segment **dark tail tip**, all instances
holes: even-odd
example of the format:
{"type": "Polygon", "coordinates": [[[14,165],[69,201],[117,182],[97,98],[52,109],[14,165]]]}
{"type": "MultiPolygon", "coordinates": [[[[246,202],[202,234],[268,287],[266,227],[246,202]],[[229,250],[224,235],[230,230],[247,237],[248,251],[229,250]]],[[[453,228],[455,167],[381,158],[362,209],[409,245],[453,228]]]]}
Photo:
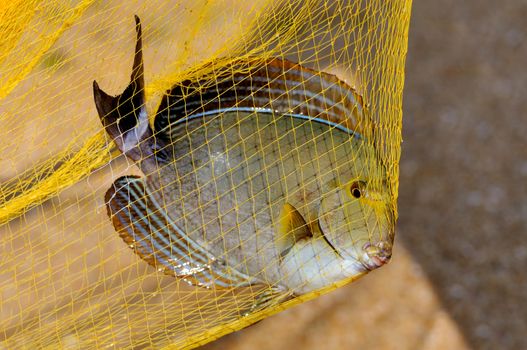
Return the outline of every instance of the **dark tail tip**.
{"type": "Polygon", "coordinates": [[[141,111],[144,107],[145,100],[144,89],[143,63],[142,52],[141,25],[139,17],[135,15],[136,29],[137,34],[133,65],[130,83],[121,94],[114,97],[109,95],[102,90],[96,81],[93,82],[93,90],[95,102],[99,116],[107,132],[118,145],[122,152],[129,151],[138,144],[144,135],[137,135],[137,140],[130,139],[128,145],[123,145],[124,135],[137,126],[139,122],[144,123],[141,119],[148,118],[141,111]]]}
{"type": "Polygon", "coordinates": [[[131,83],[135,84],[137,90],[139,90],[141,94],[145,94],[142,90],[144,89],[143,63],[142,50],[142,29],[140,19],[137,15],[135,15],[136,29],[136,43],[134,55],[134,59],[131,77],[131,83]]]}
{"type": "Polygon", "coordinates": [[[116,102],[116,98],[111,96],[107,94],[99,87],[98,83],[94,79],[93,84],[93,90],[94,98],[96,106],[100,119],[104,126],[108,126],[110,124],[115,122],[115,120],[108,120],[114,110],[115,110],[117,101],[116,102]]]}

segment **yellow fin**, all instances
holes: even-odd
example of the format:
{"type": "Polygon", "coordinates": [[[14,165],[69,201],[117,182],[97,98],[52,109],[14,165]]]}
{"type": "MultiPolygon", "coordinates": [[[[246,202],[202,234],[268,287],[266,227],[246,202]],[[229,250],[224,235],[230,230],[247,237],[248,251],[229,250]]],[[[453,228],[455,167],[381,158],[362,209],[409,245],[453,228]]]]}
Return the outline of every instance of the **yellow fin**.
{"type": "Polygon", "coordinates": [[[288,203],[285,203],[280,214],[279,229],[275,238],[275,245],[281,257],[284,257],[295,243],[299,240],[308,237],[312,237],[312,233],[303,217],[302,216],[295,207],[288,203]]]}
{"type": "Polygon", "coordinates": [[[259,293],[256,297],[254,303],[248,311],[243,316],[247,316],[252,313],[260,311],[264,309],[273,307],[282,302],[289,300],[293,297],[293,292],[284,290],[280,287],[275,286],[265,290],[259,293]]]}

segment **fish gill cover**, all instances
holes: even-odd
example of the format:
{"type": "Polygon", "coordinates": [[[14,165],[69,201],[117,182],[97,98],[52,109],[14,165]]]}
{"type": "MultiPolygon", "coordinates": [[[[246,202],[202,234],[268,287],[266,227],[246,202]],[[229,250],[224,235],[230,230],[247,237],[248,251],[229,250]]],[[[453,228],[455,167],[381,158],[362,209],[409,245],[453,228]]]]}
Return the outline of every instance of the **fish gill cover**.
{"type": "Polygon", "coordinates": [[[389,262],[396,223],[404,70],[411,0],[324,1],[106,1],[11,1],[0,4],[0,134],[0,347],[157,347],[192,348],[343,285],[389,262]]]}

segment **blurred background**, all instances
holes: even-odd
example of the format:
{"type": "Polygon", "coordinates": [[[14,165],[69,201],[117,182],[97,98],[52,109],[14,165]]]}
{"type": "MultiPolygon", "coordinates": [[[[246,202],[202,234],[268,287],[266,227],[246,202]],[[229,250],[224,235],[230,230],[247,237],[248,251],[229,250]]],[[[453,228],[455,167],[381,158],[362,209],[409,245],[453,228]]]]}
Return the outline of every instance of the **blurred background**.
{"type": "Polygon", "coordinates": [[[527,98],[527,71],[525,67],[527,55],[527,1],[490,1],[420,0],[413,3],[405,86],[398,231],[396,239],[397,248],[390,264],[351,285],[267,319],[253,326],[207,345],[203,349],[241,349],[245,347],[283,349],[295,348],[310,349],[462,349],[527,349],[527,98]]]}

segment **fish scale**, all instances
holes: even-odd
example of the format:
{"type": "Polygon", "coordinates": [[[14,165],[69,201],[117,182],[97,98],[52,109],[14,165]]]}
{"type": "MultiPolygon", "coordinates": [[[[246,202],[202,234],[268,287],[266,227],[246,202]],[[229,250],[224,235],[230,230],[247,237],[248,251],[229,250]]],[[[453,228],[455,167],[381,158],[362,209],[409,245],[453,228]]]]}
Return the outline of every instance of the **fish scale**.
{"type": "Polygon", "coordinates": [[[291,115],[276,115],[272,113],[232,111],[211,116],[178,121],[176,125],[170,125],[170,134],[159,136],[176,141],[170,144],[169,149],[174,162],[147,177],[147,185],[154,195],[164,199],[168,215],[179,225],[184,225],[187,235],[201,244],[215,255],[236,266],[243,260],[249,275],[262,279],[279,280],[279,254],[273,244],[280,210],[286,201],[291,202],[302,213],[311,212],[310,208],[318,204],[304,201],[303,193],[308,192],[318,199],[324,192],[322,184],[330,180],[339,181],[335,168],[348,168],[352,172],[358,156],[351,151],[360,148],[361,139],[344,132],[329,123],[305,120],[291,115]]]}
{"type": "Polygon", "coordinates": [[[287,60],[247,58],[208,63],[204,68],[218,68],[214,81],[207,75],[175,84],[163,97],[151,128],[145,106],[143,62],[140,21],[136,16],[137,39],[131,81],[122,94],[114,97],[106,95],[94,81],[95,102],[103,125],[122,153],[139,165],[145,177],[127,176],[117,179],[106,194],[108,214],[117,232],[139,257],[158,269],[198,286],[212,288],[227,288],[257,285],[271,287],[255,301],[255,306],[310,292],[346,278],[359,276],[388,262],[390,258],[394,232],[394,216],[385,168],[372,144],[359,133],[369,128],[361,96],[333,75],[315,71],[287,60]]]}

